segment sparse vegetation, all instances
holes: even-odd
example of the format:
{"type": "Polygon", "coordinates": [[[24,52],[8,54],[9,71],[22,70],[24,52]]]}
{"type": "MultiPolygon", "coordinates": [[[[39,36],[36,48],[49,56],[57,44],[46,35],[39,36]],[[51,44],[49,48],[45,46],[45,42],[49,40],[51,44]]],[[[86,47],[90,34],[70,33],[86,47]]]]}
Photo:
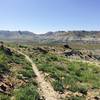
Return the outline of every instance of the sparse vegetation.
{"type": "Polygon", "coordinates": [[[37,82],[35,80],[35,76],[36,76],[33,71],[32,68],[32,67],[29,62],[26,61],[24,56],[21,55],[15,52],[12,53],[12,55],[8,55],[2,50],[4,49],[0,49],[0,75],[1,79],[0,84],[0,88],[2,91],[0,94],[0,100],[10,100],[13,96],[15,99],[16,100],[38,100],[40,97],[37,90],[37,82]],[[2,89],[4,88],[5,90],[2,89]]]}
{"type": "MultiPolygon", "coordinates": [[[[64,48],[60,47],[56,49],[56,45],[53,49],[46,47],[44,49],[42,45],[42,50],[45,50],[46,53],[44,55],[44,51],[41,51],[40,47],[22,46],[20,47],[19,45],[20,50],[30,56],[30,57],[37,66],[40,71],[42,71],[45,76],[46,79],[49,80],[55,91],[62,95],[63,94],[67,92],[65,91],[69,91],[72,93],[71,95],[67,97],[67,96],[62,99],[67,100],[85,100],[88,94],[89,90],[96,91],[100,92],[100,68],[94,64],[86,63],[88,62],[83,62],[81,58],[80,61],[80,62],[76,60],[72,60],[62,54],[59,54],[60,51],[64,52],[64,48]],[[82,95],[75,95],[73,94],[78,93],[82,95]]],[[[8,100],[12,97],[16,98],[16,100],[39,100],[40,97],[37,89],[38,87],[36,80],[35,81],[36,76],[34,73],[32,68],[29,62],[25,60],[25,57],[15,52],[12,52],[12,55],[7,55],[1,48],[0,53],[0,75],[6,76],[5,75],[7,74],[9,77],[5,80],[9,80],[12,85],[14,85],[14,87],[10,89],[12,90],[6,91],[10,93],[11,94],[7,96],[6,94],[1,93],[0,95],[0,99],[2,100],[6,100],[7,97],[8,99],[8,100]]]]}
{"type": "MultiPolygon", "coordinates": [[[[49,52],[46,54],[45,55],[38,51],[34,50],[33,50],[32,54],[29,54],[32,56],[30,56],[36,64],[38,66],[39,70],[49,74],[50,77],[52,81],[50,81],[55,90],[56,91],[60,91],[58,92],[63,93],[68,90],[74,93],[77,92],[78,92],[86,96],[88,91],[88,90],[93,89],[93,90],[98,89],[99,91],[100,87],[100,68],[98,66],[83,62],[79,62],[72,60],[72,61],[65,57],[66,56],[55,54],[57,53],[49,52]],[[53,81],[52,79],[53,77],[53,81]]],[[[84,100],[85,96],[84,98],[82,97],[73,97],[70,99],[68,100],[79,100],[81,98],[84,100]]]]}
{"type": "Polygon", "coordinates": [[[33,84],[27,84],[27,85],[20,88],[15,91],[15,94],[16,100],[39,100],[40,97],[39,96],[38,92],[35,90],[37,90],[37,86],[36,88],[33,84]]]}
{"type": "Polygon", "coordinates": [[[3,95],[5,94],[0,93],[0,100],[10,100],[10,97],[7,95],[3,95]]]}

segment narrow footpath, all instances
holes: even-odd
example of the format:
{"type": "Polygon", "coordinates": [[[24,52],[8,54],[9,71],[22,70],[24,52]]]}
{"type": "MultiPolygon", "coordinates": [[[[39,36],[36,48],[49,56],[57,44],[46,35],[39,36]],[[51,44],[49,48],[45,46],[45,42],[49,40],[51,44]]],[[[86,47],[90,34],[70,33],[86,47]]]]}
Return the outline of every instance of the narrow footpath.
{"type": "Polygon", "coordinates": [[[54,90],[50,83],[45,80],[43,75],[41,75],[37,67],[33,62],[31,58],[25,54],[19,51],[16,51],[19,53],[25,56],[26,60],[30,62],[32,66],[33,70],[37,77],[36,78],[36,79],[38,83],[39,89],[41,90],[41,94],[45,99],[46,100],[60,100],[58,97],[58,95],[56,91],[54,91],[54,90]]]}

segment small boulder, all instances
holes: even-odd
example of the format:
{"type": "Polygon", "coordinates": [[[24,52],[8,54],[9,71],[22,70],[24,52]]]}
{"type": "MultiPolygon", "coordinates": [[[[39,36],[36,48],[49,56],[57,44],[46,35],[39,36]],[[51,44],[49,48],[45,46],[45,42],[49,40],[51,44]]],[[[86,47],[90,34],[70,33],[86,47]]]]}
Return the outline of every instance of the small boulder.
{"type": "Polygon", "coordinates": [[[0,49],[4,49],[4,44],[1,40],[0,45],[0,49]]]}
{"type": "Polygon", "coordinates": [[[100,100],[100,96],[93,97],[96,99],[94,100],[100,100]]]}
{"type": "Polygon", "coordinates": [[[36,49],[45,54],[48,53],[48,50],[47,50],[43,48],[39,47],[36,49]]]}
{"type": "Polygon", "coordinates": [[[63,46],[65,47],[63,48],[72,49],[68,44],[67,44],[63,46]]]}
{"type": "Polygon", "coordinates": [[[12,51],[8,48],[4,48],[6,49],[4,50],[7,55],[12,55],[12,51]]]}
{"type": "Polygon", "coordinates": [[[80,51],[72,50],[68,52],[64,52],[65,56],[82,56],[82,53],[80,51]]]}
{"type": "Polygon", "coordinates": [[[1,90],[6,91],[7,87],[6,86],[2,84],[1,87],[0,85],[1,90]]]}

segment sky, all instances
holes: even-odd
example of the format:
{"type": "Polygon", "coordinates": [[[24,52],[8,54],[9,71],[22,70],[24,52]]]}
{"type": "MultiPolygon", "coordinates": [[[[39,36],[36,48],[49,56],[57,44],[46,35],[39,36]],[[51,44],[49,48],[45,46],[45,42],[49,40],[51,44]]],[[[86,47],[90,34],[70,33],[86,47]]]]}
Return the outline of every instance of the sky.
{"type": "Polygon", "coordinates": [[[100,0],[0,0],[0,30],[11,30],[9,31],[20,30],[31,31],[35,33],[45,33],[49,31],[58,31],[81,30],[100,30],[100,0]]]}

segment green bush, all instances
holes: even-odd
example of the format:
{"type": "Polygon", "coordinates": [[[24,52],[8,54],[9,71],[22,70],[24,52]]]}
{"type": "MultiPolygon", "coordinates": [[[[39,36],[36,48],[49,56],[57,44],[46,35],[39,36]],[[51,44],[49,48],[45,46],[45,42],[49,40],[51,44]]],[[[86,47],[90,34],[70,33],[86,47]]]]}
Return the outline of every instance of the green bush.
{"type": "Polygon", "coordinates": [[[12,57],[12,61],[16,63],[17,64],[21,64],[25,63],[25,61],[24,63],[25,59],[21,59],[20,57],[14,56],[12,57]]]}
{"type": "Polygon", "coordinates": [[[28,84],[27,86],[20,88],[17,90],[16,90],[15,94],[16,100],[39,100],[40,97],[37,91],[36,86],[35,88],[32,84],[28,84]]]}
{"type": "Polygon", "coordinates": [[[0,74],[3,74],[9,72],[9,69],[7,65],[1,64],[0,65],[0,74]]]}
{"type": "Polygon", "coordinates": [[[48,56],[47,54],[46,60],[49,61],[58,61],[58,57],[54,55],[50,55],[48,56]]]}
{"type": "Polygon", "coordinates": [[[0,94],[0,100],[10,100],[10,97],[1,93],[0,94]]]}
{"type": "Polygon", "coordinates": [[[78,84],[73,84],[75,85],[72,84],[68,89],[73,92],[79,92],[85,95],[87,95],[88,88],[89,87],[85,86],[78,84]]]}
{"type": "Polygon", "coordinates": [[[52,84],[54,88],[55,91],[59,91],[60,93],[64,93],[64,87],[61,81],[59,80],[57,80],[52,83],[52,84]]]}
{"type": "Polygon", "coordinates": [[[21,73],[24,77],[31,78],[36,76],[33,71],[34,70],[22,70],[24,71],[20,71],[20,75],[21,73]]]}

